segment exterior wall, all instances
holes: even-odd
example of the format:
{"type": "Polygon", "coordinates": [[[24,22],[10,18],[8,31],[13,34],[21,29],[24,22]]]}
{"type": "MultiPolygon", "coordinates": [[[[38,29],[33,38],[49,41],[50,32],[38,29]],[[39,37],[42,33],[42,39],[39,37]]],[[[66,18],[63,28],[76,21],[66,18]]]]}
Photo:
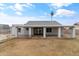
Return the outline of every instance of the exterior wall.
{"type": "Polygon", "coordinates": [[[52,32],[46,32],[46,35],[58,35],[58,28],[52,28],[52,32]]]}
{"type": "Polygon", "coordinates": [[[12,26],[11,31],[11,35],[12,35],[16,37],[17,37],[17,28],[14,26],[12,26]]]}
{"type": "Polygon", "coordinates": [[[24,35],[24,28],[20,27],[18,28],[21,28],[21,31],[16,33],[18,33],[18,36],[24,35]]]}
{"type": "MultiPolygon", "coordinates": [[[[12,26],[11,30],[11,34],[17,37],[20,37],[25,36],[29,37],[29,28],[27,29],[24,27],[18,27],[12,26]],[[21,32],[17,32],[17,28],[21,28],[21,32]]],[[[46,35],[49,36],[58,36],[58,28],[60,27],[52,27],[52,32],[46,32],[46,35]]],[[[68,29],[66,33],[63,31],[63,28],[61,28],[61,35],[63,35],[67,33],[68,35],[68,36],[72,37],[72,33],[74,35],[72,32],[73,30],[72,29],[70,30],[68,29]]],[[[33,35],[33,28],[31,28],[31,35],[33,35]]],[[[43,33],[44,33],[44,32],[43,31],[43,33]]]]}
{"type": "MultiPolygon", "coordinates": [[[[29,36],[29,27],[28,30],[24,27],[18,27],[12,26],[11,30],[11,34],[14,36],[18,36],[16,37],[23,36],[29,36]],[[18,30],[16,29],[21,28],[21,32],[16,31],[18,30]]],[[[33,36],[33,30],[31,27],[32,31],[32,32],[31,32],[33,36]]]]}
{"type": "Polygon", "coordinates": [[[24,35],[28,36],[29,34],[29,28],[27,31],[26,28],[24,28],[24,35]]]}
{"type": "Polygon", "coordinates": [[[21,28],[21,32],[18,32],[18,36],[24,36],[22,35],[26,36],[24,35],[28,36],[29,30],[26,30],[26,28],[20,27],[21,28]]]}
{"type": "MultiPolygon", "coordinates": [[[[12,35],[17,36],[29,36],[29,27],[28,30],[24,27],[17,27],[20,28],[21,28],[21,32],[17,32],[17,28],[15,27],[13,26],[11,31],[12,35]]],[[[57,27],[53,27],[52,30],[52,32],[46,32],[46,35],[51,36],[49,35],[53,36],[51,35],[57,36],[58,34],[58,28],[57,27]]],[[[31,35],[33,35],[33,28],[31,28],[31,35]]]]}
{"type": "MultiPolygon", "coordinates": [[[[21,32],[18,32],[18,35],[21,36],[29,36],[29,27],[28,30],[26,28],[20,27],[21,28],[21,32]]],[[[32,34],[30,35],[33,35],[33,30],[31,27],[32,31],[31,32],[32,34]]]]}

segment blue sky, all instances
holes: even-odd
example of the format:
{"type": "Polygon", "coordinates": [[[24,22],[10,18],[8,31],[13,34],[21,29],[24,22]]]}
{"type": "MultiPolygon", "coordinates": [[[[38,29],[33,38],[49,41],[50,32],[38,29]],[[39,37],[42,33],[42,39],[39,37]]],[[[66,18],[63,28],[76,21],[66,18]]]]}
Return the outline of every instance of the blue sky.
{"type": "Polygon", "coordinates": [[[0,23],[3,24],[10,24],[8,25],[17,24],[23,24],[27,22],[28,21],[51,21],[51,19],[50,14],[52,10],[54,13],[52,21],[57,21],[64,25],[71,25],[77,22],[79,22],[79,3],[0,3],[0,23]]]}

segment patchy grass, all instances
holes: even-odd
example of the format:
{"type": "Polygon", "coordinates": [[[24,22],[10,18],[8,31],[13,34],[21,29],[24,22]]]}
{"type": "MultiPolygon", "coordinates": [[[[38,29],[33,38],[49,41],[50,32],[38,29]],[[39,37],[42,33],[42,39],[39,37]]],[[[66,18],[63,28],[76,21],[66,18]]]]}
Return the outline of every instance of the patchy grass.
{"type": "Polygon", "coordinates": [[[35,38],[37,39],[31,38],[33,39],[15,39],[9,40],[0,44],[0,55],[10,55],[14,56],[12,55],[17,56],[26,56],[24,55],[28,56],[28,55],[32,56],[36,55],[34,56],[47,56],[60,55],[58,56],[65,55],[69,55],[67,56],[72,55],[79,55],[79,39],[60,39],[52,38],[46,39],[40,38],[42,39],[38,38],[39,39],[35,38]]]}

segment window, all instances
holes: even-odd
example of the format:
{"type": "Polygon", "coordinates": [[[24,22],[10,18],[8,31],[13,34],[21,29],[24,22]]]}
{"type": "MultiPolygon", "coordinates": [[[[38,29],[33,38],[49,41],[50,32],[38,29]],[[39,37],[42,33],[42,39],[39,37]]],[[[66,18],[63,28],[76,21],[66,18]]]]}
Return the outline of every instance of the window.
{"type": "Polygon", "coordinates": [[[48,28],[47,27],[46,32],[52,32],[52,28],[48,28]]]}
{"type": "Polygon", "coordinates": [[[21,32],[21,28],[18,28],[18,32],[21,32]]]}
{"type": "Polygon", "coordinates": [[[27,32],[29,29],[30,28],[26,28],[27,32]]]}

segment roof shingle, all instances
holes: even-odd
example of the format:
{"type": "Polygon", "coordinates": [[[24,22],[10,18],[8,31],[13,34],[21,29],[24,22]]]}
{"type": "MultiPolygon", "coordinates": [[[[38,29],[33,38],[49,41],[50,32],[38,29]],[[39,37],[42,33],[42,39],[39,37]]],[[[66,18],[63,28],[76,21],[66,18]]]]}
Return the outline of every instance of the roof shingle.
{"type": "Polygon", "coordinates": [[[48,26],[53,25],[51,26],[57,25],[61,25],[59,22],[55,21],[30,21],[25,24],[26,25],[41,25],[39,26],[46,25],[48,26]]]}

